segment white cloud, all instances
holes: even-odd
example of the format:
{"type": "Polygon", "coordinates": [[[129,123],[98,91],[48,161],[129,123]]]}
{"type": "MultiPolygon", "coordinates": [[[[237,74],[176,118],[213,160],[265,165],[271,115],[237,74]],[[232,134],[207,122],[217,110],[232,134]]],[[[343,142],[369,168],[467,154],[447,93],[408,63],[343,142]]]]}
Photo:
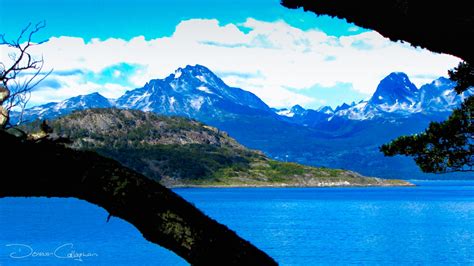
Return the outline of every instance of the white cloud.
{"type": "Polygon", "coordinates": [[[245,23],[237,25],[232,24],[222,25],[216,20],[194,19],[180,22],[172,36],[149,40],[139,36],[127,41],[120,39],[94,40],[87,42],[80,38],[72,37],[61,37],[51,38],[48,42],[34,48],[34,54],[45,56],[45,69],[53,68],[57,71],[77,73],[71,76],[61,75],[53,75],[63,86],[59,88],[42,88],[35,93],[33,100],[37,103],[60,99],[97,90],[107,96],[116,97],[125,90],[143,86],[149,80],[155,78],[163,78],[178,68],[186,65],[202,64],[219,73],[236,73],[223,76],[225,83],[253,92],[272,106],[288,106],[298,103],[303,105],[317,100],[299,94],[298,90],[317,86],[331,87],[339,83],[350,83],[357,92],[367,95],[373,93],[379,81],[391,72],[400,71],[407,73],[414,83],[419,86],[428,81],[425,77],[446,76],[447,70],[457,65],[459,59],[451,56],[433,53],[426,50],[412,47],[408,43],[392,42],[375,32],[371,31],[355,35],[338,37],[328,35],[318,30],[302,30],[291,26],[282,21],[272,23],[249,19],[245,23]],[[103,70],[122,63],[141,66],[128,73],[122,69],[111,72],[111,78],[128,77],[130,84],[118,84],[112,81],[88,81],[83,73],[93,73],[99,76],[103,70]],[[249,29],[247,33],[240,30],[241,25],[249,29]]]}

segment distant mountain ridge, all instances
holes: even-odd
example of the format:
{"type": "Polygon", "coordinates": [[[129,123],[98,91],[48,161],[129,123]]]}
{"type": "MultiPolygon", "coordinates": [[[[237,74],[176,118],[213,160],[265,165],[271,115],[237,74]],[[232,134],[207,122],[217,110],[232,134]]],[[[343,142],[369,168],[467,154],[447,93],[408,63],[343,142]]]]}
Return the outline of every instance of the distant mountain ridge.
{"type": "Polygon", "coordinates": [[[125,109],[133,109],[169,115],[176,115],[200,119],[225,119],[225,117],[243,114],[271,116],[272,112],[280,116],[297,120],[305,121],[327,119],[336,116],[351,120],[363,120],[397,116],[407,116],[417,113],[428,113],[449,112],[458,106],[468,96],[474,93],[472,89],[458,96],[452,89],[456,84],[447,78],[441,77],[418,88],[413,84],[405,73],[399,72],[391,73],[380,82],[371,98],[367,101],[354,102],[350,104],[344,103],[333,110],[330,106],[323,106],[316,110],[306,109],[299,105],[288,108],[275,109],[271,108],[255,95],[242,89],[228,86],[217,76],[207,68],[201,65],[189,66],[177,70],[164,79],[155,79],[148,82],[143,87],[128,91],[116,100],[106,98],[96,92],[88,95],[77,96],[58,103],[50,103],[26,109],[23,117],[28,120],[51,118],[67,114],[75,110],[115,107],[125,109]],[[309,117],[301,119],[304,115],[309,117]]]}
{"type": "MultiPolygon", "coordinates": [[[[131,109],[154,112],[159,114],[174,115],[202,119],[212,118],[217,120],[238,115],[251,115],[260,114],[266,116],[273,116],[273,111],[259,98],[250,92],[237,88],[227,86],[223,81],[207,68],[201,65],[189,66],[177,69],[174,73],[163,79],[155,79],[148,82],[143,87],[128,91],[116,100],[108,99],[96,92],[91,94],[78,96],[56,103],[50,103],[26,109],[24,113],[24,120],[31,121],[38,119],[48,119],[68,114],[76,110],[82,110],[90,108],[103,108],[116,107],[122,109],[131,109]]],[[[13,118],[18,116],[14,113],[13,118]]]]}
{"type": "MultiPolygon", "coordinates": [[[[74,111],[95,108],[107,108],[112,107],[115,105],[114,101],[103,96],[100,93],[96,92],[86,95],[82,95],[73,97],[60,102],[53,102],[38,106],[33,107],[25,110],[23,116],[23,121],[30,122],[39,119],[49,119],[61,116],[66,115],[74,111]]],[[[12,120],[16,121],[19,117],[19,113],[15,112],[12,112],[12,120]]]]}
{"type": "MultiPolygon", "coordinates": [[[[460,105],[468,96],[474,94],[472,89],[458,95],[453,89],[455,82],[443,77],[437,79],[430,83],[422,85],[419,90],[411,81],[405,73],[395,72],[390,74],[381,81],[371,98],[367,101],[354,102],[350,104],[344,103],[336,108],[333,112],[329,106],[322,107],[317,110],[301,110],[297,113],[291,112],[293,118],[305,116],[314,111],[323,113],[319,115],[331,120],[332,116],[336,116],[351,120],[367,120],[379,118],[393,119],[395,117],[405,117],[420,113],[431,114],[449,112],[460,105]]],[[[280,110],[277,110],[277,114],[288,116],[280,110]]]]}
{"type": "Polygon", "coordinates": [[[250,148],[261,150],[272,158],[297,162],[310,165],[353,170],[369,176],[377,176],[389,178],[413,178],[424,179],[433,177],[422,173],[409,158],[386,158],[379,152],[378,147],[396,137],[419,132],[428,126],[429,122],[446,119],[450,112],[460,104],[464,98],[473,93],[472,89],[459,96],[453,90],[455,83],[445,78],[440,78],[417,89],[405,73],[392,73],[381,81],[372,97],[368,100],[341,105],[334,109],[324,106],[316,110],[306,109],[298,105],[291,108],[276,109],[268,107],[261,99],[249,92],[228,86],[208,68],[199,65],[180,68],[166,78],[151,80],[143,87],[128,91],[116,100],[107,99],[97,93],[72,98],[59,103],[50,103],[25,110],[24,117],[27,121],[62,116],[77,110],[115,107],[121,109],[134,109],[168,115],[176,115],[195,119],[227,132],[241,143],[250,148]]]}

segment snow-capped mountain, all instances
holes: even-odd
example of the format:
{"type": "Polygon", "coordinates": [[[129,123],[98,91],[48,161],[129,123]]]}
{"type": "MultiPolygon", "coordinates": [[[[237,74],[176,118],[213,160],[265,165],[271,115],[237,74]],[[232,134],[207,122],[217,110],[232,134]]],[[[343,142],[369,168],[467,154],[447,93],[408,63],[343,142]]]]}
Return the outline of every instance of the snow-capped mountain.
{"type": "MultiPolygon", "coordinates": [[[[29,122],[37,119],[52,118],[67,114],[75,110],[109,107],[136,109],[158,113],[190,117],[225,131],[249,148],[261,150],[275,159],[283,159],[311,165],[342,168],[357,171],[370,176],[415,178],[414,173],[420,178],[425,178],[412,162],[383,157],[380,153],[378,147],[398,136],[417,133],[426,128],[430,121],[446,119],[452,109],[456,107],[469,95],[474,94],[472,89],[460,96],[453,92],[454,83],[445,78],[440,78],[417,89],[404,73],[393,73],[381,81],[374,94],[369,100],[349,104],[345,103],[334,109],[327,106],[315,110],[307,109],[297,105],[287,109],[271,109],[255,95],[241,89],[229,87],[206,67],[196,65],[178,69],[166,78],[151,80],[144,86],[127,92],[117,100],[109,100],[97,93],[74,97],[59,103],[50,103],[25,110],[25,117],[29,122]]],[[[16,114],[12,114],[14,120],[16,114]]]]}
{"type": "Polygon", "coordinates": [[[296,105],[291,108],[291,112],[295,115],[293,116],[299,116],[304,115],[306,111],[307,110],[303,108],[303,107],[299,105],[296,105]]]}
{"type": "MultiPolygon", "coordinates": [[[[208,122],[216,120],[222,120],[226,117],[237,117],[241,115],[253,115],[277,117],[263,101],[255,95],[239,88],[230,87],[206,67],[199,65],[189,66],[177,69],[174,73],[163,79],[155,79],[148,82],[143,87],[128,91],[122,96],[115,100],[110,100],[97,93],[74,97],[58,103],[50,103],[25,110],[24,120],[29,121],[56,117],[68,114],[75,110],[80,110],[90,108],[102,108],[113,107],[155,112],[160,114],[184,116],[208,122]]],[[[18,116],[16,112],[13,117],[18,116]]]]}
{"type": "Polygon", "coordinates": [[[290,117],[299,117],[304,116],[307,111],[306,109],[299,105],[295,105],[289,109],[287,108],[276,109],[272,109],[275,113],[281,116],[290,117]]]}
{"type": "MultiPolygon", "coordinates": [[[[22,120],[26,122],[30,122],[37,119],[47,119],[64,115],[66,115],[76,110],[81,110],[93,108],[105,108],[112,107],[114,103],[100,94],[96,92],[86,95],[82,95],[73,97],[65,100],[61,102],[54,102],[43,105],[33,107],[25,110],[23,116],[22,120]]],[[[12,112],[11,120],[15,123],[19,118],[19,112],[12,112]]]]}
{"type": "Polygon", "coordinates": [[[372,119],[378,117],[391,117],[394,115],[407,115],[421,111],[419,102],[420,94],[418,89],[409,79],[405,73],[395,72],[390,74],[381,81],[377,87],[376,91],[368,101],[362,101],[357,104],[353,103],[351,106],[344,108],[340,108],[336,111],[336,115],[347,119],[358,120],[372,119]]]}
{"type": "Polygon", "coordinates": [[[335,111],[329,106],[323,106],[321,107],[316,110],[317,112],[326,114],[330,115],[334,114],[335,111]]]}
{"type": "MultiPolygon", "coordinates": [[[[208,122],[217,120],[222,121],[229,117],[234,119],[240,115],[274,116],[284,121],[309,126],[332,120],[336,117],[352,120],[368,120],[376,118],[383,118],[392,119],[399,117],[405,117],[420,113],[425,114],[448,112],[457,107],[465,98],[473,93],[472,89],[460,95],[456,94],[453,90],[455,83],[446,78],[439,78],[428,84],[424,85],[419,89],[412,83],[406,74],[398,72],[390,74],[381,81],[372,97],[368,100],[349,104],[344,103],[333,110],[330,106],[324,106],[316,110],[306,109],[299,105],[288,108],[278,109],[270,108],[259,98],[250,92],[228,86],[208,68],[200,65],[188,66],[177,69],[174,73],[163,79],[155,79],[150,81],[143,87],[128,91],[115,101],[108,99],[97,93],[74,97],[58,103],[50,103],[25,110],[23,119],[27,121],[38,119],[51,118],[67,114],[75,110],[80,110],[90,108],[102,108],[114,106],[118,108],[135,109],[163,114],[185,116],[208,122]]],[[[12,113],[12,121],[18,118],[18,113],[12,113]]]]}
{"type": "Polygon", "coordinates": [[[244,90],[227,86],[223,81],[207,68],[201,65],[191,66],[188,65],[184,68],[179,68],[175,72],[164,79],[156,79],[149,82],[143,87],[127,92],[116,101],[116,106],[120,108],[135,109],[146,111],[150,111],[162,114],[170,114],[196,118],[205,117],[218,117],[231,114],[261,111],[266,112],[271,112],[271,109],[259,98],[253,94],[244,90]]]}
{"type": "Polygon", "coordinates": [[[452,89],[455,85],[455,82],[443,77],[441,77],[428,84],[426,84],[420,87],[420,106],[423,111],[428,112],[440,112],[444,111],[447,112],[452,110],[458,106],[467,97],[473,94],[473,89],[469,90],[460,95],[459,95],[452,89]]]}
{"type": "Polygon", "coordinates": [[[274,109],[275,113],[279,115],[286,121],[307,125],[322,121],[323,118],[329,121],[336,117],[352,120],[368,120],[377,118],[393,120],[394,118],[407,117],[417,114],[434,115],[451,111],[460,105],[467,96],[474,94],[474,90],[471,89],[459,95],[453,90],[455,82],[443,77],[439,78],[428,84],[423,85],[419,89],[413,84],[405,73],[395,72],[390,74],[382,80],[377,87],[375,92],[369,100],[349,104],[344,103],[332,110],[332,107],[324,106],[316,110],[306,109],[298,105],[295,106],[290,109],[274,109]]]}
{"type": "Polygon", "coordinates": [[[375,92],[368,102],[368,104],[378,108],[380,110],[387,112],[395,112],[401,110],[406,110],[415,107],[418,102],[419,96],[419,92],[417,88],[409,79],[405,73],[397,72],[395,73],[391,73],[380,82],[375,92]]]}
{"type": "Polygon", "coordinates": [[[334,111],[334,113],[338,112],[342,110],[346,110],[356,105],[355,102],[352,102],[351,105],[347,104],[348,103],[344,103],[341,105],[336,107],[334,111]]]}
{"type": "Polygon", "coordinates": [[[325,106],[321,107],[316,110],[306,109],[299,105],[296,105],[289,109],[285,108],[275,110],[275,113],[281,116],[281,119],[287,122],[304,125],[305,127],[312,126],[327,120],[334,114],[334,110],[329,106],[325,106]]]}
{"type": "Polygon", "coordinates": [[[427,114],[432,114],[451,111],[462,103],[464,99],[473,93],[472,89],[467,91],[460,95],[453,90],[455,83],[446,78],[442,77],[429,84],[425,84],[419,89],[411,82],[406,74],[402,73],[392,73],[381,81],[372,97],[367,101],[362,101],[351,106],[346,105],[341,108],[338,107],[335,111],[335,115],[341,117],[353,120],[364,120],[378,118],[385,118],[392,119],[395,117],[405,117],[420,113],[427,114]]]}

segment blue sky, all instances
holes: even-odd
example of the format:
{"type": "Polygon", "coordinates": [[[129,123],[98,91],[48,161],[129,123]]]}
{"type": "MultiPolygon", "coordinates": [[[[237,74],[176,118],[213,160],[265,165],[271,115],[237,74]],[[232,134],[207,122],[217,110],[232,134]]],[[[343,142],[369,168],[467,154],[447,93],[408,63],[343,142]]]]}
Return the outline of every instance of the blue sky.
{"type": "Polygon", "coordinates": [[[10,36],[15,36],[19,30],[30,22],[46,20],[49,28],[41,33],[41,38],[48,38],[52,36],[75,36],[84,38],[86,41],[92,38],[106,39],[110,37],[128,39],[141,35],[148,39],[166,36],[170,36],[180,21],[195,18],[217,19],[223,24],[244,22],[249,17],[259,20],[267,21],[284,20],[290,25],[303,29],[318,28],[331,35],[341,36],[354,33],[354,25],[346,23],[345,20],[335,19],[325,16],[316,17],[316,15],[299,10],[290,10],[280,5],[278,0],[199,0],[79,0],[0,0],[2,32],[10,36]],[[23,16],[18,16],[18,10],[22,10],[23,16]]]}
{"type": "MultiPolygon", "coordinates": [[[[37,41],[50,40],[32,50],[34,54],[45,58],[46,67],[55,71],[32,95],[32,104],[39,104],[51,101],[58,101],[72,96],[98,91],[108,97],[119,97],[124,91],[143,86],[148,79],[165,77],[177,68],[190,64],[202,64],[219,74],[227,84],[254,92],[272,107],[287,107],[298,104],[311,108],[327,105],[335,106],[344,102],[358,101],[371,95],[382,78],[394,71],[406,72],[418,86],[446,74],[446,70],[456,65],[459,60],[451,56],[435,54],[425,50],[414,48],[405,43],[394,43],[375,32],[359,28],[342,20],[282,7],[277,0],[238,0],[216,1],[172,0],[167,1],[139,0],[135,1],[113,0],[0,0],[0,32],[6,34],[7,38],[14,38],[24,26],[31,22],[46,21],[47,27],[37,35],[37,41]]],[[[0,46],[2,53],[0,57],[4,62],[8,51],[0,46]]]]}

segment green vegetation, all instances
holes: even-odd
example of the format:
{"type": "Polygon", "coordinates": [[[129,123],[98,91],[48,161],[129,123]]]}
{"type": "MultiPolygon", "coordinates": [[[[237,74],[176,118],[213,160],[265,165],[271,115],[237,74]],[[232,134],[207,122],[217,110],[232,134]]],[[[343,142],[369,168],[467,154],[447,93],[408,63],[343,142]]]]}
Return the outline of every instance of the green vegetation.
{"type": "MultiPolygon", "coordinates": [[[[112,109],[93,109],[74,113],[50,122],[54,132],[53,138],[67,137],[72,140],[71,148],[85,150],[92,150],[118,161],[124,165],[170,187],[181,186],[360,186],[383,185],[409,185],[403,181],[388,181],[380,179],[363,177],[351,171],[310,167],[293,163],[279,162],[268,158],[260,152],[245,148],[225,133],[196,121],[178,117],[168,117],[139,111],[112,109]]],[[[26,129],[32,131],[39,126],[39,121],[29,125],[26,129]]]]}
{"type": "Polygon", "coordinates": [[[448,71],[449,76],[451,80],[456,81],[457,84],[455,88],[454,88],[457,93],[461,93],[467,90],[471,87],[474,86],[474,67],[470,64],[467,62],[463,61],[458,64],[458,66],[453,69],[448,71]]]}
{"type": "Polygon", "coordinates": [[[380,148],[383,153],[388,156],[400,155],[413,156],[416,163],[424,172],[439,173],[458,171],[474,171],[474,125],[473,121],[474,117],[474,96],[469,96],[459,109],[454,110],[450,117],[445,122],[431,122],[427,130],[420,134],[399,137],[390,143],[384,145],[380,148]]]}
{"type": "MultiPolygon", "coordinates": [[[[431,122],[429,126],[424,132],[410,136],[402,136],[388,143],[381,146],[380,149],[386,156],[392,156],[399,155],[412,156],[417,164],[423,172],[434,173],[459,172],[474,172],[474,94],[465,99],[460,108],[455,109],[448,119],[442,122],[431,122]]],[[[454,88],[457,93],[461,93],[474,86],[474,69],[468,62],[460,62],[458,66],[449,72],[450,79],[457,82],[457,86],[454,88]]]]}

